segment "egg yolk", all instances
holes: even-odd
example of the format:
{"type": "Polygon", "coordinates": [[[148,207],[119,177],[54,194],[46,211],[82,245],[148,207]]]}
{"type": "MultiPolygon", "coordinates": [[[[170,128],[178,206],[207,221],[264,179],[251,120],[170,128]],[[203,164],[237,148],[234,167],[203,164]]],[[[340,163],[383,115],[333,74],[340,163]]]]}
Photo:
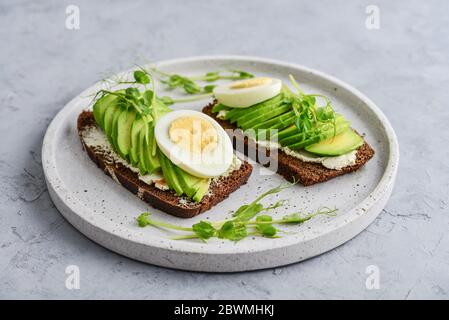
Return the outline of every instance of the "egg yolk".
{"type": "Polygon", "coordinates": [[[272,79],[267,77],[262,77],[258,78],[250,79],[247,80],[239,81],[235,83],[230,86],[231,89],[240,89],[249,88],[272,83],[272,79]]]}
{"type": "Polygon", "coordinates": [[[215,128],[211,123],[202,118],[189,116],[181,117],[175,120],[170,124],[169,131],[169,137],[172,142],[191,153],[201,153],[215,150],[217,146],[218,136],[217,130],[215,128]]]}

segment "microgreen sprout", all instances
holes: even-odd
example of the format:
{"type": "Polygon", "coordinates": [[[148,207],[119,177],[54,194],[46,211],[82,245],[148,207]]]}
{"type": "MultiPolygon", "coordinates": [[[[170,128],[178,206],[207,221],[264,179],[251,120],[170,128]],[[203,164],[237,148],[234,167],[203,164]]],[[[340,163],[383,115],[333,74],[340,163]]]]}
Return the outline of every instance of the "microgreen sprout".
{"type": "Polygon", "coordinates": [[[143,213],[137,218],[137,222],[140,227],[150,226],[172,230],[189,232],[187,234],[171,237],[176,240],[189,239],[198,239],[205,242],[211,238],[227,239],[233,241],[238,241],[250,236],[260,236],[270,238],[277,238],[280,230],[274,225],[284,225],[301,224],[310,219],[318,215],[322,215],[335,216],[336,209],[332,209],[325,207],[318,209],[316,212],[304,215],[299,212],[287,215],[275,220],[269,214],[257,215],[263,211],[268,211],[280,207],[286,202],[282,200],[270,206],[264,207],[259,201],[269,195],[275,194],[294,184],[281,185],[264,193],[251,203],[238,208],[232,217],[222,221],[211,222],[204,220],[192,225],[192,227],[185,227],[166,223],[161,221],[153,220],[150,213],[143,213]]]}
{"type": "Polygon", "coordinates": [[[133,107],[137,113],[143,116],[146,116],[150,114],[155,118],[156,114],[155,101],[156,101],[155,88],[155,84],[150,73],[140,66],[138,70],[134,71],[133,74],[134,81],[127,81],[119,80],[115,81],[115,84],[132,84],[136,86],[143,86],[144,91],[143,92],[136,87],[129,87],[123,90],[112,91],[109,89],[102,89],[97,92],[94,97],[94,101],[106,95],[114,95],[120,98],[119,103],[126,108],[133,107]],[[148,89],[147,84],[152,84],[152,90],[148,89]]]}
{"type": "Polygon", "coordinates": [[[233,70],[219,71],[209,72],[203,75],[195,76],[185,76],[178,74],[172,74],[166,73],[154,68],[153,70],[162,76],[161,82],[164,83],[169,90],[180,88],[186,93],[191,95],[195,94],[204,93],[211,93],[216,85],[206,85],[202,87],[197,81],[214,82],[221,79],[230,80],[239,80],[246,79],[255,77],[252,74],[245,71],[239,70],[233,70]]]}
{"type": "MultiPolygon", "coordinates": [[[[167,106],[179,103],[191,102],[209,98],[213,96],[213,91],[216,85],[212,84],[201,86],[197,81],[214,82],[221,79],[230,80],[241,80],[255,77],[252,74],[241,70],[230,70],[209,72],[203,75],[197,76],[189,76],[189,77],[177,74],[169,74],[161,71],[156,68],[152,68],[151,71],[160,75],[161,77],[160,81],[170,90],[180,88],[187,94],[193,96],[180,98],[174,98],[167,96],[159,97],[159,100],[167,106]]],[[[152,91],[155,91],[153,78],[147,70],[137,65],[138,70],[134,71],[133,74],[134,81],[129,81],[122,78],[112,79],[105,79],[102,81],[110,86],[124,84],[144,85],[145,90],[148,90],[147,85],[152,84],[152,91]]],[[[111,90],[101,90],[95,95],[94,100],[101,97],[106,94],[111,92],[111,90]]],[[[146,108],[140,109],[133,106],[140,113],[146,111],[146,108]]]]}
{"type": "Polygon", "coordinates": [[[323,132],[331,125],[334,131],[334,137],[336,134],[336,114],[332,107],[330,100],[323,95],[317,94],[305,94],[292,75],[288,76],[294,88],[297,90],[297,94],[287,90],[288,95],[291,100],[292,106],[297,118],[295,124],[300,133],[301,137],[298,141],[298,143],[303,142],[309,144],[321,141],[323,137],[323,132]],[[325,106],[319,106],[318,103],[317,98],[323,99],[325,102],[325,106]]]}
{"type": "MultiPolygon", "coordinates": [[[[106,81],[111,87],[111,82],[116,85],[123,84],[129,84],[134,85],[122,90],[110,91],[113,89],[103,89],[97,92],[94,98],[94,101],[101,98],[106,95],[113,95],[119,97],[117,104],[126,109],[133,108],[139,116],[146,120],[144,123],[145,128],[148,130],[149,123],[153,123],[157,121],[160,115],[158,110],[165,111],[169,110],[164,102],[164,99],[156,96],[156,87],[154,79],[150,73],[145,69],[137,65],[137,69],[132,74],[134,80],[113,79],[106,81]],[[150,90],[147,85],[152,85],[150,90]],[[141,90],[143,86],[143,91],[141,90]]],[[[153,135],[153,140],[151,153],[155,157],[157,150],[157,144],[153,135]]]]}
{"type": "Polygon", "coordinates": [[[206,93],[204,94],[197,95],[193,96],[189,96],[184,98],[179,98],[175,99],[168,96],[162,96],[160,99],[167,105],[171,105],[176,103],[180,103],[191,102],[208,98],[212,97],[214,95],[211,93],[206,93]]]}

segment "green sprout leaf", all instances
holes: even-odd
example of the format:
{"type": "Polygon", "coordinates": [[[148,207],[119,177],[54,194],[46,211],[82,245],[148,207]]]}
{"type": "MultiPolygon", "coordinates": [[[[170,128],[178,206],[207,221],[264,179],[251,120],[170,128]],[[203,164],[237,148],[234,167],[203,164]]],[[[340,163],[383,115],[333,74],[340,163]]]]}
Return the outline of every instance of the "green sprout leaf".
{"type": "Polygon", "coordinates": [[[145,104],[145,105],[150,106],[152,105],[153,99],[153,95],[154,95],[153,91],[149,90],[146,90],[143,94],[143,100],[145,104]]]}
{"type": "Polygon", "coordinates": [[[238,78],[240,79],[244,79],[253,78],[254,76],[254,75],[245,71],[239,70],[232,70],[232,72],[233,72],[237,74],[238,74],[238,78]]]}
{"type": "Polygon", "coordinates": [[[325,207],[319,209],[314,213],[309,214],[304,216],[299,214],[300,213],[295,213],[288,215],[284,216],[279,223],[292,224],[300,224],[318,215],[336,216],[335,215],[335,211],[336,213],[337,209],[332,209],[325,207]]]}
{"type": "Polygon", "coordinates": [[[217,230],[213,227],[211,223],[206,221],[200,221],[200,222],[193,225],[192,227],[193,231],[198,237],[199,238],[203,240],[206,240],[216,235],[217,230]]]}
{"type": "Polygon", "coordinates": [[[195,94],[201,92],[201,87],[196,83],[186,78],[185,79],[183,85],[184,90],[189,94],[195,94]]]}
{"type": "Polygon", "coordinates": [[[163,103],[167,105],[171,105],[175,103],[174,101],[175,100],[168,96],[164,96],[160,98],[163,103]]]}
{"type": "Polygon", "coordinates": [[[251,219],[259,213],[264,210],[264,206],[262,204],[258,203],[253,203],[255,204],[248,205],[243,209],[239,211],[239,210],[236,212],[234,216],[236,221],[247,221],[251,219]]]}
{"type": "Polygon", "coordinates": [[[260,224],[256,224],[256,230],[262,235],[266,237],[270,237],[271,238],[275,236],[277,232],[277,230],[272,224],[266,223],[268,222],[272,222],[273,220],[271,216],[267,215],[261,215],[256,218],[256,222],[265,222],[260,224]]]}
{"type": "MultiPolygon", "coordinates": [[[[181,89],[186,93],[190,95],[195,95],[202,92],[208,93],[212,93],[215,86],[213,85],[208,85],[201,87],[198,83],[198,81],[214,82],[221,79],[232,80],[238,80],[250,78],[255,77],[250,73],[245,71],[239,70],[218,71],[208,72],[206,74],[198,76],[185,76],[178,74],[168,74],[159,70],[155,69],[153,70],[158,73],[162,76],[161,82],[166,85],[168,89],[172,90],[177,88],[181,89]]],[[[178,102],[175,99],[174,102],[178,102]]]]}
{"type": "Polygon", "coordinates": [[[205,79],[203,80],[207,81],[212,82],[216,81],[220,79],[220,76],[219,72],[208,72],[207,74],[206,72],[205,79]]]}
{"type": "Polygon", "coordinates": [[[280,185],[267,191],[260,196],[249,205],[245,205],[241,207],[233,214],[234,220],[241,221],[247,221],[251,219],[255,216],[262,211],[267,210],[274,209],[282,205],[284,201],[277,202],[274,206],[264,208],[266,207],[259,203],[262,199],[270,195],[275,194],[280,192],[284,189],[292,186],[294,184],[287,184],[283,185],[280,185]]]}
{"type": "Polygon", "coordinates": [[[138,99],[140,96],[140,92],[137,88],[131,87],[130,87],[125,90],[126,96],[129,99],[138,99]]]}
{"type": "Polygon", "coordinates": [[[214,89],[217,86],[213,85],[207,85],[203,87],[203,91],[208,93],[212,93],[214,89]]]}
{"type": "Polygon", "coordinates": [[[148,225],[150,225],[150,220],[149,218],[150,214],[148,213],[143,213],[137,217],[139,218],[135,219],[137,220],[138,224],[140,227],[144,227],[148,225]]]}
{"type": "Polygon", "coordinates": [[[299,213],[294,213],[275,220],[269,214],[258,215],[260,212],[274,209],[282,205],[284,201],[278,201],[273,205],[264,207],[259,201],[268,195],[277,193],[293,184],[283,185],[271,189],[261,195],[251,203],[243,205],[237,209],[234,215],[230,218],[223,221],[212,222],[206,221],[201,221],[195,224],[191,227],[184,227],[166,223],[165,222],[152,220],[149,213],[143,213],[137,218],[137,222],[140,227],[150,226],[172,230],[187,231],[187,234],[179,235],[171,238],[175,240],[188,239],[197,239],[205,242],[209,239],[214,237],[234,241],[239,241],[251,235],[260,236],[270,238],[277,238],[278,230],[274,225],[291,224],[301,224],[317,215],[323,214],[330,216],[335,216],[336,209],[330,209],[326,207],[321,208],[315,212],[304,216],[299,213]]]}
{"type": "Polygon", "coordinates": [[[323,128],[329,128],[330,125],[333,128],[335,137],[336,131],[336,114],[332,107],[330,100],[325,96],[318,94],[305,94],[300,88],[294,78],[290,74],[290,81],[296,89],[298,93],[294,93],[287,88],[283,88],[285,93],[291,101],[292,108],[295,113],[296,117],[295,125],[299,131],[298,138],[296,144],[303,147],[320,141],[326,137],[323,133],[323,128]],[[319,105],[317,98],[325,101],[325,105],[319,105]]]}
{"type": "Polygon", "coordinates": [[[247,229],[245,225],[245,224],[233,221],[226,221],[218,231],[218,237],[222,239],[227,239],[233,241],[237,241],[241,240],[247,236],[247,229]]]}
{"type": "Polygon", "coordinates": [[[137,83],[145,85],[150,83],[150,79],[146,72],[145,72],[141,70],[138,70],[134,72],[133,75],[136,82],[137,83]]]}

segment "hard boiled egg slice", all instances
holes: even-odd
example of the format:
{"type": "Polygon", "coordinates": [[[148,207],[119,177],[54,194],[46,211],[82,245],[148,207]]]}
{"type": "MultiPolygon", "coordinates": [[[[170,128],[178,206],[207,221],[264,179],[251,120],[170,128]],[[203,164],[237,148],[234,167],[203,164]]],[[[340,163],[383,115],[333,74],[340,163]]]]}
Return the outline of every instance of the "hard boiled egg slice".
{"type": "Polygon", "coordinates": [[[186,110],[177,110],[166,114],[157,121],[155,128],[155,137],[160,150],[176,165],[187,172],[197,177],[204,178],[218,177],[226,172],[232,164],[233,156],[233,149],[231,141],[229,137],[221,126],[214,120],[210,117],[198,111],[186,110]]]}
{"type": "Polygon", "coordinates": [[[281,90],[282,84],[281,80],[267,77],[260,77],[258,78],[254,78],[238,81],[228,84],[215,87],[213,91],[214,95],[218,102],[226,106],[237,108],[246,108],[269,99],[279,94],[281,90]]]}

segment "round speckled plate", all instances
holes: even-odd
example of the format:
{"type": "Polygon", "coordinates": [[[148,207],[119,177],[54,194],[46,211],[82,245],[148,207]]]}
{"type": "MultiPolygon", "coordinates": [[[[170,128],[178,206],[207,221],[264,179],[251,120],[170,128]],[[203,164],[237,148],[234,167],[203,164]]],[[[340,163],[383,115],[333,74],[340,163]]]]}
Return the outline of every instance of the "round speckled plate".
{"type": "MultiPolygon", "coordinates": [[[[277,239],[249,238],[237,243],[212,239],[207,244],[192,240],[176,241],[169,239],[171,233],[153,228],[139,228],[135,222],[136,215],[144,211],[154,211],[154,218],[173,223],[189,226],[202,219],[221,220],[242,204],[250,202],[260,193],[285,181],[280,176],[271,173],[256,164],[249,182],[223,202],[200,216],[187,220],[176,218],[150,207],[132,194],[103,174],[82,150],[76,130],[76,120],[79,113],[88,106],[93,93],[100,89],[100,84],[94,85],[69,102],[57,115],[47,130],[42,151],[43,165],[49,191],[54,203],[67,220],[82,233],[103,246],[126,256],[152,264],[181,269],[215,272],[228,272],[260,269],[294,263],[322,253],[341,245],[365,229],[379,214],[390,196],[395,179],[399,156],[397,138],[388,120],[375,104],[354,88],[329,75],[294,64],[252,57],[215,56],[181,59],[156,63],[164,71],[185,74],[201,74],[211,70],[234,69],[243,69],[258,75],[273,76],[287,81],[287,75],[292,73],[306,92],[322,93],[330,97],[336,110],[344,114],[358,131],[366,134],[366,139],[376,152],[375,157],[361,170],[312,187],[295,186],[266,201],[270,202],[276,199],[290,199],[289,204],[274,214],[281,215],[301,210],[305,212],[315,210],[322,205],[339,208],[337,217],[319,216],[299,226],[284,227],[287,232],[277,239]]],[[[201,110],[208,100],[173,107],[201,110]]],[[[159,95],[165,93],[159,85],[159,95]]]]}

